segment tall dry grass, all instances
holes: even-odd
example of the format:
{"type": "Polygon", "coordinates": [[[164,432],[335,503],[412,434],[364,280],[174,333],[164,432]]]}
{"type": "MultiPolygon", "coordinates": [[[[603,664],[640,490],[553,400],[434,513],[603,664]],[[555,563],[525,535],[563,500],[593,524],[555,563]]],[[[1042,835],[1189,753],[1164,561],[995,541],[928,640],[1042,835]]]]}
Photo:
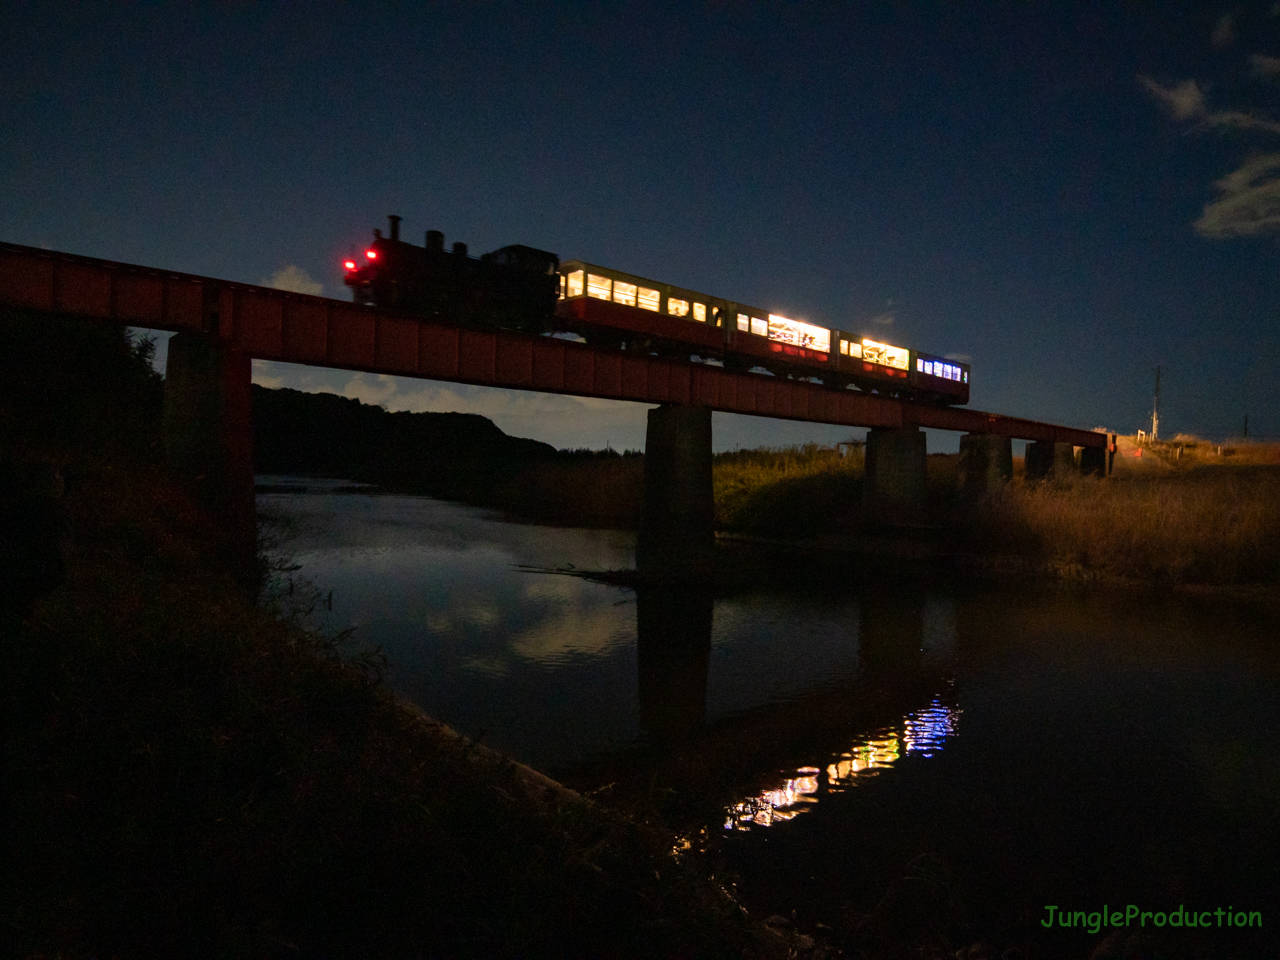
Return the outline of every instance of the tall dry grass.
{"type": "Polygon", "coordinates": [[[1266,442],[1238,438],[1220,442],[1207,440],[1188,434],[1178,434],[1170,440],[1144,444],[1144,452],[1176,467],[1272,465],[1280,464],[1280,443],[1266,442]]]}
{"type": "Polygon", "coordinates": [[[964,525],[974,547],[983,552],[1002,554],[1062,575],[1135,581],[1219,585],[1280,583],[1280,470],[1262,467],[1204,467],[1174,474],[1105,479],[1078,478],[1056,483],[1012,483],[976,507],[964,525]]]}
{"type": "Polygon", "coordinates": [[[718,529],[777,536],[809,536],[828,531],[832,524],[855,515],[860,507],[864,460],[862,448],[855,448],[845,457],[833,448],[812,444],[789,448],[765,448],[717,454],[713,462],[713,489],[718,529]]]}

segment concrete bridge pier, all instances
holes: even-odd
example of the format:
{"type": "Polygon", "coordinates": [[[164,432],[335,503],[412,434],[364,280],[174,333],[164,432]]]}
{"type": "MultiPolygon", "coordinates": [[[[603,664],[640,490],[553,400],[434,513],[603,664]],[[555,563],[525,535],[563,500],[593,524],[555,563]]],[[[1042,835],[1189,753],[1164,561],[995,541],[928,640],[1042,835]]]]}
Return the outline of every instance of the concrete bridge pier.
{"type": "Polygon", "coordinates": [[[654,577],[688,580],[704,578],[712,574],[714,557],[714,505],[712,489],[712,413],[710,408],[665,404],[648,411],[641,520],[636,552],[637,569],[654,577]]]}
{"type": "Polygon", "coordinates": [[[649,411],[649,424],[645,431],[644,464],[644,498],[640,508],[640,534],[636,541],[636,568],[645,574],[674,580],[695,580],[712,574],[716,539],[716,505],[712,496],[712,412],[709,407],[689,407],[666,403],[649,411]]]}
{"type": "Polygon", "coordinates": [[[924,523],[927,511],[926,460],[926,435],[917,427],[901,428],[872,428],[867,436],[863,493],[863,510],[866,520],[890,524],[924,523]]]}
{"type": "Polygon", "coordinates": [[[994,434],[971,433],[961,437],[959,452],[959,485],[962,498],[969,500],[974,500],[998,489],[1012,478],[1013,463],[1011,438],[994,434]]]}
{"type": "Polygon", "coordinates": [[[256,510],[255,506],[251,412],[251,360],[247,353],[220,345],[212,336],[194,332],[179,332],[170,339],[167,356],[163,423],[167,469],[212,515],[219,529],[223,559],[235,580],[248,591],[255,592],[258,586],[256,510]]]}
{"type": "Polygon", "coordinates": [[[1043,441],[1028,442],[1025,457],[1025,476],[1027,480],[1053,478],[1064,478],[1075,471],[1074,448],[1072,444],[1043,441]]]}

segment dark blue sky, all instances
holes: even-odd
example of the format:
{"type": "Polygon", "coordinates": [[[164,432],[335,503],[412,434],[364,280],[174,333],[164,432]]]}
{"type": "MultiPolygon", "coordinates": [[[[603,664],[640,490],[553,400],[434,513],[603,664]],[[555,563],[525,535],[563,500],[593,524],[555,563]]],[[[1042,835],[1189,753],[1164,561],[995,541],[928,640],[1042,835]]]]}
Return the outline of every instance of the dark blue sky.
{"type": "MultiPolygon", "coordinates": [[[[1237,434],[1247,411],[1251,433],[1280,435],[1280,4],[1057,5],[757,4],[604,4],[258,5],[120,10],[114,5],[10,6],[0,73],[0,239],[256,283],[289,268],[343,298],[339,263],[395,211],[411,238],[435,227],[479,253],[511,242],[528,244],[924,350],[970,358],[975,408],[1129,432],[1148,425],[1155,364],[1165,364],[1162,433],[1237,434]]],[[[489,414],[506,430],[563,445],[641,445],[644,408],[259,364],[259,381],[339,390],[400,409],[466,409],[489,414]]],[[[718,416],[716,446],[840,439],[849,431],[718,416]]]]}

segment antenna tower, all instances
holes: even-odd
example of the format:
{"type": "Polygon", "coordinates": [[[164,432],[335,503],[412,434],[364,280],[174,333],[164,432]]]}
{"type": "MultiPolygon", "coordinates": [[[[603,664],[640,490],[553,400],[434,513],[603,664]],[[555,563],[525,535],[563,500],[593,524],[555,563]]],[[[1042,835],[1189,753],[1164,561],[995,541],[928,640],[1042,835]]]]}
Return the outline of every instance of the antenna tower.
{"type": "Polygon", "coordinates": [[[1157,364],[1154,404],[1153,409],[1152,420],[1151,439],[1153,442],[1157,440],[1158,436],[1160,385],[1161,366],[1157,364]]]}

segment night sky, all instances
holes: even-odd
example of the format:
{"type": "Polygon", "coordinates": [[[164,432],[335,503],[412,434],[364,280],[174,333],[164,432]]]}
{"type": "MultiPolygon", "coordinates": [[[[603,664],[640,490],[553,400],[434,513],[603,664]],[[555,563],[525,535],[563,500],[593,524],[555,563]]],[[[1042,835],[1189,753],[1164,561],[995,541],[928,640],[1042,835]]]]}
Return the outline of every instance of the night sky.
{"type": "MultiPolygon", "coordinates": [[[[972,407],[1122,433],[1149,426],[1156,364],[1163,365],[1161,434],[1239,435],[1247,412],[1250,435],[1280,436],[1280,3],[1230,4],[688,4],[172,5],[6,5],[0,79],[0,240],[252,283],[275,283],[346,299],[340,264],[396,212],[411,240],[436,227],[477,254],[511,243],[525,244],[972,363],[972,407]]],[[[565,446],[642,447],[646,407],[257,363],[257,383],[334,390],[394,409],[474,411],[492,417],[505,431],[565,446]]],[[[848,429],[716,415],[716,448],[847,439],[848,429]]],[[[931,450],[955,449],[955,434],[931,434],[931,450]]]]}

